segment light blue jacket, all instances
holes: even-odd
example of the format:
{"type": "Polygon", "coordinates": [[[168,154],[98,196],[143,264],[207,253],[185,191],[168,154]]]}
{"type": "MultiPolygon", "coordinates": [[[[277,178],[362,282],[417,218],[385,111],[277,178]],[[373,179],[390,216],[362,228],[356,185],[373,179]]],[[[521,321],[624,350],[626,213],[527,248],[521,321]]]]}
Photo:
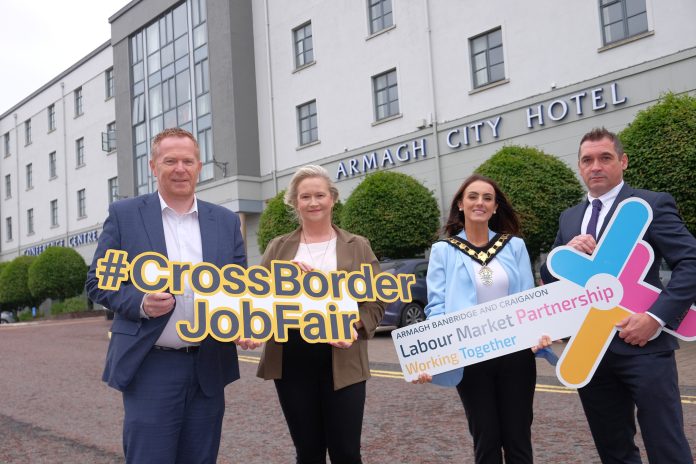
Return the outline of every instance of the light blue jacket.
{"type": "MultiPolygon", "coordinates": [[[[447,242],[437,242],[432,246],[427,275],[428,303],[425,310],[428,319],[436,318],[478,304],[476,291],[474,270],[472,265],[473,260],[447,242]]],[[[534,287],[534,282],[530,259],[523,240],[514,236],[495,256],[508,275],[508,294],[514,294],[534,287]]],[[[433,383],[445,386],[456,386],[462,378],[463,368],[433,376],[433,383]]],[[[465,231],[463,230],[457,235],[461,238],[466,239],[465,231]]],[[[495,236],[494,232],[489,230],[489,240],[495,236]]]]}

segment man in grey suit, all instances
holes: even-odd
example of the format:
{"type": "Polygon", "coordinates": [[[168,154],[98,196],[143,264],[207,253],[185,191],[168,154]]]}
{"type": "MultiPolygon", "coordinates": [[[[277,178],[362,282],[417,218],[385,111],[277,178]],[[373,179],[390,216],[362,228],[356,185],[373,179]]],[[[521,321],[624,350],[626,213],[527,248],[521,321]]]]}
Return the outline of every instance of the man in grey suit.
{"type": "MultiPolygon", "coordinates": [[[[618,332],[588,385],[579,389],[580,398],[602,463],[641,463],[640,453],[633,440],[636,432],[635,409],[649,460],[654,463],[693,463],[693,457],[683,429],[683,420],[674,350],[679,348],[676,339],[660,330],[665,326],[676,329],[696,298],[696,241],[686,228],[679,214],[673,197],[667,193],[632,188],[623,181],[623,172],[628,168],[628,159],[617,136],[603,128],[586,133],[579,144],[578,169],[588,189],[588,199],[562,213],[559,220],[559,230],[553,247],[567,245],[590,255],[619,203],[630,197],[643,198],[653,210],[653,218],[643,238],[653,249],[655,259],[644,280],[663,291],[647,313],[633,314],[617,323],[618,332]],[[660,281],[658,271],[663,257],[672,270],[672,279],[665,289],[660,281]]],[[[543,265],[541,271],[542,280],[547,283],[556,280],[543,265]]]]}
{"type": "Polygon", "coordinates": [[[221,343],[209,337],[198,344],[181,341],[176,331],[176,323],[183,320],[193,322],[194,295],[187,282],[184,294],[156,293],[144,294],[129,281],[124,281],[116,292],[98,288],[97,263],[109,249],[125,250],[131,260],[141,252],[156,251],[171,261],[214,264],[220,268],[227,264],[247,265],[238,216],[227,209],[196,199],[195,189],[201,168],[199,146],[191,133],[181,129],[165,129],[153,139],[150,166],[158,181],[158,192],[116,202],[111,205],[86,282],[86,288],[91,299],[116,312],[102,380],[122,392],[124,405],[123,445],[126,461],[130,463],[215,463],[218,452],[224,408],[224,386],[240,377],[236,349],[234,343],[221,343]]]}

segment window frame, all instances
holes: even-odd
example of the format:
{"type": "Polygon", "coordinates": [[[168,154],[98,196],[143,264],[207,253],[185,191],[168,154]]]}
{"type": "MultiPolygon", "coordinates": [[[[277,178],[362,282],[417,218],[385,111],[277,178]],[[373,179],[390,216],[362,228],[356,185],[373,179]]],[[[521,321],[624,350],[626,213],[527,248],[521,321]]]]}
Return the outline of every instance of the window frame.
{"type": "Polygon", "coordinates": [[[12,188],[11,173],[9,173],[5,175],[5,199],[9,199],[12,198],[12,188]]]}
{"type": "Polygon", "coordinates": [[[49,180],[51,180],[57,178],[57,151],[53,151],[49,153],[49,171],[48,169],[49,176],[49,180]]]}
{"type": "Polygon", "coordinates": [[[114,97],[114,77],[113,72],[114,68],[112,67],[105,71],[105,98],[106,100],[110,99],[114,97]]]}
{"type": "Polygon", "coordinates": [[[87,217],[86,210],[86,189],[82,188],[77,191],[77,218],[80,219],[87,217]]]}
{"type": "Polygon", "coordinates": [[[504,44],[502,32],[502,25],[469,38],[470,67],[472,87],[474,90],[484,88],[490,85],[506,80],[505,57],[504,52],[504,44]],[[485,36],[486,42],[485,48],[482,52],[474,53],[474,41],[485,36]],[[491,68],[497,65],[502,65],[503,69],[503,74],[500,78],[493,80],[491,74],[491,68]],[[492,50],[501,48],[500,54],[502,61],[491,63],[490,55],[492,50]],[[485,59],[486,63],[484,68],[476,69],[476,57],[485,52],[485,59]],[[486,69],[486,82],[481,84],[477,84],[477,80],[476,73],[482,69],[486,69]],[[500,32],[500,44],[491,47],[490,42],[491,35],[497,32],[500,32]]]}
{"type": "Polygon", "coordinates": [[[52,131],[56,130],[55,108],[55,104],[52,104],[47,107],[47,114],[48,132],[52,132],[52,131]]]}
{"type": "Polygon", "coordinates": [[[392,0],[367,0],[368,31],[371,36],[393,27],[395,23],[393,17],[394,16],[392,0]],[[376,7],[379,6],[380,12],[379,16],[373,16],[373,7],[376,7]],[[390,15],[390,24],[386,24],[385,17],[390,15]],[[388,3],[389,7],[389,11],[385,13],[384,5],[388,3]],[[375,27],[375,22],[377,22],[379,26],[375,27]]]}
{"type": "Polygon", "coordinates": [[[6,229],[6,241],[10,242],[11,241],[13,240],[13,233],[12,228],[13,230],[12,223],[12,217],[10,216],[6,218],[6,225],[5,223],[6,229]]]}
{"type": "Polygon", "coordinates": [[[299,70],[312,64],[315,62],[314,49],[313,29],[311,20],[310,20],[296,27],[292,30],[293,48],[295,70],[299,70]],[[304,35],[301,39],[298,40],[298,34],[302,31],[304,35]],[[311,48],[307,49],[305,44],[309,41],[311,48]],[[309,28],[309,35],[306,35],[305,29],[309,28]],[[302,57],[303,62],[300,64],[300,57],[302,57]],[[300,50],[300,44],[302,44],[302,50],[300,50]]]}
{"type": "Polygon", "coordinates": [[[73,95],[74,93],[74,117],[76,118],[84,114],[83,90],[81,86],[74,90],[73,95]]]}
{"type": "Polygon", "coordinates": [[[11,154],[11,142],[10,133],[8,130],[3,136],[4,157],[9,157],[11,154]]]}
{"type": "Polygon", "coordinates": [[[108,203],[109,205],[118,200],[120,196],[119,191],[118,176],[114,176],[114,177],[107,179],[108,197],[108,203]]]}
{"type": "Polygon", "coordinates": [[[29,208],[28,210],[27,208],[27,235],[33,235],[35,231],[34,230],[34,210],[33,208],[29,208]]]}
{"type": "Polygon", "coordinates": [[[372,83],[373,105],[375,123],[382,121],[401,115],[399,91],[398,90],[398,76],[396,67],[371,77],[372,83]],[[386,86],[378,88],[378,82],[381,77],[386,77],[386,86]],[[385,103],[379,104],[380,94],[385,91],[387,95],[385,103]],[[392,100],[389,99],[389,94],[391,88],[395,88],[396,99],[392,100]],[[379,118],[380,110],[384,106],[388,109],[387,114],[379,118]],[[394,85],[389,85],[389,78],[392,73],[394,76],[394,85]],[[391,106],[395,101],[397,105],[396,111],[392,113],[391,106]]]}
{"type": "Polygon", "coordinates": [[[33,163],[29,163],[25,165],[26,186],[26,190],[34,189],[33,188],[33,163]]]}
{"type": "Polygon", "coordinates": [[[640,12],[629,17],[628,13],[626,0],[599,0],[598,2],[602,43],[603,47],[611,46],[642,35],[650,31],[647,4],[647,0],[644,0],[643,8],[640,12]],[[622,16],[620,20],[605,24],[604,11],[617,4],[621,5],[621,12],[622,16]],[[645,15],[645,29],[630,35],[629,26],[629,20],[641,15],[645,15]],[[618,23],[622,23],[623,35],[621,38],[609,41],[607,39],[607,27],[618,23]]]}
{"type": "Polygon", "coordinates": [[[301,147],[313,144],[319,141],[318,132],[318,115],[316,99],[313,99],[296,107],[297,126],[298,134],[298,145],[301,147]],[[309,126],[307,130],[303,130],[302,123],[307,120],[309,121],[309,126]],[[303,134],[308,134],[308,138],[305,142],[303,138],[303,134]],[[307,109],[307,115],[304,117],[302,113],[305,108],[307,109]],[[312,126],[312,121],[314,121],[314,126],[312,126]],[[314,111],[312,114],[312,107],[314,111]]]}
{"type": "Polygon", "coordinates": [[[76,167],[79,168],[85,165],[85,156],[84,137],[81,137],[77,139],[76,138],[75,143],[76,167]]]}
{"type": "Polygon", "coordinates": [[[51,226],[52,228],[57,227],[59,226],[58,217],[58,199],[54,199],[50,201],[49,212],[50,210],[50,218],[51,226]]]}
{"type": "Polygon", "coordinates": [[[32,135],[31,118],[26,120],[25,120],[24,124],[25,134],[25,146],[31,145],[32,141],[32,135]]]}

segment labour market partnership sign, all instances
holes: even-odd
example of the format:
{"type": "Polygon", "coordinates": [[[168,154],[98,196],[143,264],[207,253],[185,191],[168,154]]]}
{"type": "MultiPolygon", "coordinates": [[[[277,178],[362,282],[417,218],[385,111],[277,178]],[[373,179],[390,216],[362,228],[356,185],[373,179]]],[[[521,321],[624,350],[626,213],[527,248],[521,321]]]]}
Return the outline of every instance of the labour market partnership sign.
{"type": "MultiPolygon", "coordinates": [[[[653,249],[642,238],[652,218],[652,210],[644,200],[632,197],[619,205],[592,255],[587,255],[566,246],[555,248],[546,260],[549,271],[558,278],[556,282],[451,313],[394,331],[392,335],[406,382],[415,380],[422,371],[434,375],[535,346],[543,333],[554,339],[571,337],[556,367],[557,376],[566,386],[578,388],[588,383],[617,330],[615,324],[631,314],[647,311],[662,291],[642,280],[654,259],[653,249]]],[[[662,329],[672,335],[687,341],[696,340],[696,307],[692,306],[677,330],[662,329]]]]}

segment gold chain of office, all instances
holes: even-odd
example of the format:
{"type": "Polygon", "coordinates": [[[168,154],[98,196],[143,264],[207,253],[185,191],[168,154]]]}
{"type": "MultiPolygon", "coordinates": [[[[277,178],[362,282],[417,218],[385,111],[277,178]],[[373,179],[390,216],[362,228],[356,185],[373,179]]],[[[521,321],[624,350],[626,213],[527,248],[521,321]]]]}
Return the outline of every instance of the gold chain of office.
{"type": "Polygon", "coordinates": [[[487,245],[481,248],[475,246],[466,240],[456,236],[448,238],[444,240],[464,253],[482,266],[478,273],[484,285],[489,286],[493,284],[493,271],[487,265],[493,258],[512,238],[512,234],[498,234],[491,239],[487,245]]]}

